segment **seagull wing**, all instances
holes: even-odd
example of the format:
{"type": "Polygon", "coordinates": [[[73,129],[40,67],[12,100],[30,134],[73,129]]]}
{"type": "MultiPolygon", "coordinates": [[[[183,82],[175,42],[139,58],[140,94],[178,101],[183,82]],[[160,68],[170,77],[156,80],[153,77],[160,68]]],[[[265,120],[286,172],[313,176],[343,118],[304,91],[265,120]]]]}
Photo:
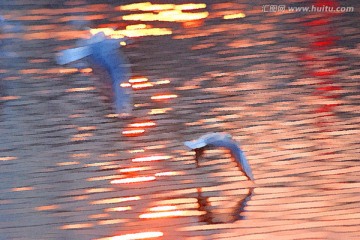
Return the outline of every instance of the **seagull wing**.
{"type": "Polygon", "coordinates": [[[85,46],[86,47],[81,47],[69,49],[62,51],[56,58],[57,63],[61,65],[63,65],[71,62],[76,61],[92,54],[91,50],[89,47],[85,46]]]}

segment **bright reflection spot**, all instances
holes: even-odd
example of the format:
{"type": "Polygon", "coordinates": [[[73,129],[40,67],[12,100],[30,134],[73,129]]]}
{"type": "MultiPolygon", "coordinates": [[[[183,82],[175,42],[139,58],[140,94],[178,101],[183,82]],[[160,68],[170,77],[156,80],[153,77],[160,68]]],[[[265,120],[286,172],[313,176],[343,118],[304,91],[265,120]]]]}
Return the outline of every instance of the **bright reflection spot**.
{"type": "Polygon", "coordinates": [[[59,208],[59,206],[57,205],[48,205],[44,206],[40,206],[35,208],[35,210],[40,211],[46,211],[55,210],[59,208]]]}
{"type": "Polygon", "coordinates": [[[98,200],[97,200],[90,203],[96,205],[103,204],[107,204],[118,203],[132,201],[140,200],[141,199],[140,196],[136,196],[132,197],[116,198],[114,198],[98,200]]]}
{"type": "Polygon", "coordinates": [[[113,180],[112,179],[111,184],[112,184],[135,183],[141,182],[152,181],[156,179],[154,176],[146,176],[142,177],[139,177],[129,178],[113,180]]]}
{"type": "Polygon", "coordinates": [[[122,223],[126,221],[125,219],[111,219],[107,220],[102,220],[98,222],[98,225],[108,225],[122,223]]]}
{"type": "Polygon", "coordinates": [[[163,94],[165,95],[161,95],[153,96],[150,98],[153,100],[157,100],[170,99],[175,98],[178,96],[174,94],[163,94]]]}
{"type": "Polygon", "coordinates": [[[163,205],[167,204],[171,205],[176,204],[193,203],[197,203],[199,201],[195,198],[178,198],[174,199],[164,200],[157,202],[160,206],[160,204],[165,204],[163,205]]]}
{"type": "Polygon", "coordinates": [[[190,4],[186,4],[176,5],[175,8],[181,10],[190,10],[201,9],[206,8],[206,4],[202,3],[197,4],[193,3],[188,3],[190,4]]]}
{"type": "Polygon", "coordinates": [[[232,14],[226,15],[222,18],[227,19],[232,19],[243,18],[247,16],[243,13],[239,13],[237,14],[232,14]]]}
{"type": "Polygon", "coordinates": [[[60,73],[69,74],[78,72],[78,69],[76,68],[70,68],[66,69],[60,69],[59,71],[60,73]]]}
{"type": "Polygon", "coordinates": [[[128,136],[137,136],[145,132],[145,130],[143,129],[134,129],[132,130],[124,130],[122,133],[123,135],[128,136]]]}
{"type": "Polygon", "coordinates": [[[174,10],[169,10],[160,12],[157,14],[151,13],[147,13],[133,14],[122,16],[123,20],[134,21],[156,21],[175,22],[182,22],[196,20],[203,19],[207,17],[208,17],[209,13],[208,12],[190,13],[185,13],[178,9],[174,10]]]}
{"type": "Polygon", "coordinates": [[[134,25],[130,25],[126,26],[127,31],[128,30],[141,29],[145,29],[147,25],[145,24],[136,24],[134,25]]]}
{"type": "Polygon", "coordinates": [[[71,161],[73,162],[63,162],[55,164],[58,166],[64,166],[75,165],[80,164],[80,163],[76,161],[71,161]]]}
{"type": "Polygon", "coordinates": [[[178,208],[175,206],[160,206],[156,207],[153,207],[149,209],[149,210],[153,212],[160,211],[168,211],[175,210],[178,208]]]}
{"type": "Polygon", "coordinates": [[[78,224],[71,224],[65,225],[60,227],[60,229],[65,230],[78,229],[89,228],[93,227],[93,224],[89,223],[80,223],[78,224]]]}
{"type": "Polygon", "coordinates": [[[143,239],[154,238],[163,236],[163,233],[161,232],[142,232],[138,233],[128,234],[111,237],[98,239],[99,240],[132,240],[143,239]]]}
{"type": "Polygon", "coordinates": [[[138,83],[147,82],[148,80],[148,78],[142,77],[135,77],[133,78],[132,78],[128,81],[131,83],[138,83]]]}
{"type": "Polygon", "coordinates": [[[7,156],[9,157],[0,157],[0,161],[12,161],[17,159],[17,157],[7,156]]]}
{"type": "Polygon", "coordinates": [[[162,108],[160,109],[153,109],[148,113],[151,115],[165,114],[167,112],[173,109],[171,108],[162,108]]]}
{"type": "Polygon", "coordinates": [[[146,151],[143,149],[136,149],[132,150],[129,150],[130,153],[140,153],[146,151]]]}
{"type": "Polygon", "coordinates": [[[34,188],[32,187],[20,187],[16,188],[12,188],[11,191],[15,192],[28,191],[34,190],[34,188]]]}
{"type": "Polygon", "coordinates": [[[174,172],[164,172],[156,173],[155,175],[156,177],[163,176],[173,176],[182,174],[182,172],[176,172],[172,171],[174,172]]]}
{"type": "Polygon", "coordinates": [[[16,100],[21,98],[18,96],[6,96],[4,97],[0,97],[0,100],[3,101],[16,100]]]}
{"type": "Polygon", "coordinates": [[[95,126],[85,126],[81,127],[77,127],[77,130],[80,131],[86,131],[95,130],[98,128],[95,126]]]}
{"type": "Polygon", "coordinates": [[[95,90],[95,87],[84,87],[80,88],[75,88],[67,89],[66,92],[83,92],[88,91],[95,90]]]}
{"type": "Polygon", "coordinates": [[[131,87],[131,84],[129,83],[121,83],[120,86],[126,88],[127,87],[131,87]]]}
{"type": "Polygon", "coordinates": [[[114,179],[118,177],[119,176],[111,175],[106,175],[108,176],[104,176],[96,177],[89,178],[86,180],[90,182],[95,181],[101,181],[105,180],[114,179]]]}
{"type": "Polygon", "coordinates": [[[135,123],[129,125],[132,127],[151,127],[156,125],[155,122],[144,122],[142,123],[135,123]]]}
{"type": "Polygon", "coordinates": [[[132,172],[136,172],[151,169],[148,167],[132,167],[134,168],[129,168],[121,169],[120,172],[125,173],[132,172]]]}
{"type": "Polygon", "coordinates": [[[141,218],[145,219],[154,218],[173,217],[184,216],[198,216],[203,215],[207,212],[202,211],[192,210],[178,210],[174,211],[163,211],[165,212],[150,213],[142,214],[138,217],[141,218]]]}
{"type": "MultiPolygon", "coordinates": [[[[171,29],[165,28],[146,28],[132,29],[120,30],[116,30],[109,28],[98,28],[96,29],[92,29],[91,28],[90,33],[94,35],[97,33],[102,32],[107,36],[113,39],[121,39],[125,37],[125,36],[130,37],[152,36],[168,35],[172,34],[172,33],[171,29]]],[[[126,45],[126,42],[120,42],[121,45],[126,45]]]]}
{"type": "Polygon", "coordinates": [[[166,160],[172,158],[169,156],[151,156],[147,157],[143,157],[137,158],[132,159],[132,162],[144,162],[153,161],[166,160]]]}
{"type": "Polygon", "coordinates": [[[157,85],[169,84],[170,82],[170,80],[160,80],[154,83],[157,85]]]}
{"type": "Polygon", "coordinates": [[[132,208],[131,206],[128,206],[124,207],[118,207],[105,209],[105,212],[119,212],[131,210],[132,208]]]}
{"type": "Polygon", "coordinates": [[[84,133],[82,134],[76,134],[69,140],[74,141],[82,141],[86,140],[90,137],[94,135],[91,133],[84,133]]]}
{"type": "Polygon", "coordinates": [[[113,189],[111,188],[93,188],[91,189],[87,189],[85,192],[89,194],[95,193],[99,193],[113,191],[113,189]]]}
{"type": "Polygon", "coordinates": [[[79,72],[84,73],[91,73],[93,71],[92,68],[82,68],[84,69],[79,69],[79,72]]]}
{"type": "Polygon", "coordinates": [[[145,83],[137,84],[133,84],[132,87],[134,89],[139,89],[148,88],[153,86],[153,84],[149,82],[145,83]]]}

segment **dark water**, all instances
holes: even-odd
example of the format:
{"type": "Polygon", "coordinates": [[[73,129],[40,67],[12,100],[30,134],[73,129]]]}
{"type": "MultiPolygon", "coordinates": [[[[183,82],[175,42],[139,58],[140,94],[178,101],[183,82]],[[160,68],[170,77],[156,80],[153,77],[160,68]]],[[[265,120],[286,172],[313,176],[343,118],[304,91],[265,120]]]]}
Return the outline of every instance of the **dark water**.
{"type": "MultiPolygon", "coordinates": [[[[1,0],[0,13],[6,20],[1,28],[0,101],[0,240],[25,239],[102,239],[182,239],[193,240],[216,239],[360,239],[359,222],[360,215],[359,174],[359,60],[359,3],[354,1],[342,1],[341,6],[354,6],[356,12],[336,14],[318,13],[262,12],[262,6],[272,2],[242,1],[192,1],[198,5],[182,5],[189,2],[179,1],[172,5],[142,4],[124,8],[130,1],[39,1],[1,0]],[[132,65],[133,77],[128,85],[133,88],[135,105],[134,119],[120,120],[113,116],[114,109],[101,88],[102,74],[94,74],[85,60],[66,66],[55,65],[55,53],[75,46],[76,41],[89,36],[89,28],[114,27],[133,41],[123,49],[132,65]],[[212,131],[228,131],[241,145],[253,170],[255,182],[248,181],[223,149],[208,151],[205,162],[196,167],[194,153],[185,148],[183,142],[212,131]]],[[[281,1],[289,5],[311,5],[316,1],[281,1]]]]}

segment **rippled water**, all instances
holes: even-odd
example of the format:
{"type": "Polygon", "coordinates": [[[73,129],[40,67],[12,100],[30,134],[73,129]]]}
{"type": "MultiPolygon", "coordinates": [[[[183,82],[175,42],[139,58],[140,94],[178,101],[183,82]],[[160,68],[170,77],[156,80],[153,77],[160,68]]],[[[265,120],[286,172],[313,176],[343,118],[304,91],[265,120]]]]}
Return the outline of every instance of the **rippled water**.
{"type": "MultiPolygon", "coordinates": [[[[2,0],[0,13],[6,21],[1,27],[0,138],[0,239],[97,239],[186,239],[190,240],[223,239],[360,239],[359,222],[360,215],[359,174],[359,71],[357,58],[359,54],[358,2],[345,0],[342,4],[354,6],[357,12],[340,14],[279,12],[263,13],[259,3],[250,1],[179,1],[175,4],[169,4],[123,1],[80,0],[72,1],[41,1],[2,0]],[[76,45],[76,41],[100,30],[112,37],[128,36],[131,42],[123,48],[132,66],[133,76],[123,87],[133,87],[135,104],[134,117],[128,120],[117,119],[101,80],[107,75],[96,72],[86,59],[63,67],[55,64],[55,54],[76,45]],[[241,172],[224,149],[209,149],[197,168],[194,154],[182,144],[212,130],[230,132],[245,151],[256,180],[252,183],[241,172]]],[[[293,0],[286,4],[312,4],[293,0]]]]}

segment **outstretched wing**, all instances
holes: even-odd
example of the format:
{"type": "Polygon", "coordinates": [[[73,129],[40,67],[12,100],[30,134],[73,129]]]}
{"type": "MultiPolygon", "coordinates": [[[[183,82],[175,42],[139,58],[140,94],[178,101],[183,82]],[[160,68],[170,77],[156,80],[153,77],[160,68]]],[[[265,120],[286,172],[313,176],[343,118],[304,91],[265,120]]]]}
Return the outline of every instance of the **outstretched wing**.
{"type": "Polygon", "coordinates": [[[71,62],[76,61],[85,57],[91,55],[91,50],[89,47],[85,46],[83,47],[81,47],[69,49],[63,51],[62,50],[58,56],[57,54],[56,60],[58,64],[63,65],[71,62]]]}

